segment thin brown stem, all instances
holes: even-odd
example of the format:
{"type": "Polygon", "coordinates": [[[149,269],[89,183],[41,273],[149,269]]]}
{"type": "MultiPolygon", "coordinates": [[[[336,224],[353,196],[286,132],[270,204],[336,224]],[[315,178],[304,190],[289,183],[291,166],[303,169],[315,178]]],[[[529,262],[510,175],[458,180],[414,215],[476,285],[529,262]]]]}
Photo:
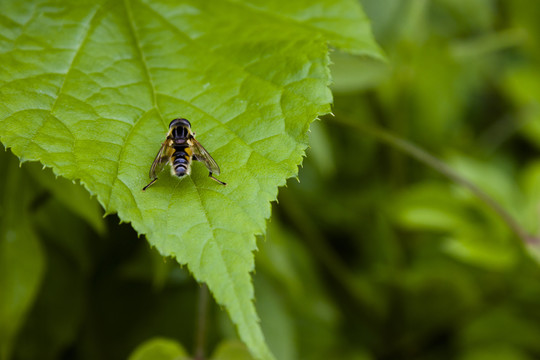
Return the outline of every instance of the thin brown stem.
{"type": "Polygon", "coordinates": [[[351,127],[370,135],[387,144],[409,155],[419,161],[431,167],[456,183],[468,189],[491,209],[495,211],[524,244],[540,244],[540,239],[528,233],[521,226],[499,203],[473,183],[461,176],[445,163],[441,160],[408,141],[377,127],[363,123],[347,120],[341,116],[337,116],[332,119],[338,123],[351,127]]]}

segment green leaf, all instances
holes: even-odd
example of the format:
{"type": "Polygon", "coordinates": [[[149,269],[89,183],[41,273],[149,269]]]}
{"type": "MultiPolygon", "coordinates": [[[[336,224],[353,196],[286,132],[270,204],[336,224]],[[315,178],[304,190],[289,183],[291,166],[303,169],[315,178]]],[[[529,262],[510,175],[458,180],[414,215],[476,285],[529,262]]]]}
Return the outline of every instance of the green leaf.
{"type": "MultiPolygon", "coordinates": [[[[520,259],[520,243],[515,242],[510,230],[497,213],[488,207],[470,192],[462,188],[428,182],[410,188],[401,194],[392,205],[398,220],[402,225],[409,228],[438,231],[446,234],[443,249],[455,257],[470,263],[492,269],[498,270],[512,268],[520,259]]],[[[489,163],[461,155],[454,155],[450,159],[453,168],[465,178],[477,185],[503,206],[506,211],[514,216],[516,220],[525,227],[530,207],[526,199],[532,198],[531,194],[525,197],[515,185],[516,177],[510,168],[505,167],[505,162],[495,158],[491,159],[489,163]]],[[[536,210],[529,214],[536,216],[536,210]]]]}
{"type": "Polygon", "coordinates": [[[371,88],[385,80],[389,77],[390,71],[389,67],[386,63],[367,58],[360,57],[337,51],[332,54],[332,66],[331,66],[333,82],[332,89],[334,93],[347,93],[365,90],[371,88]]]}
{"type": "Polygon", "coordinates": [[[27,208],[29,196],[29,187],[26,179],[21,176],[16,160],[10,159],[8,166],[3,169],[6,177],[6,183],[3,188],[4,192],[1,197],[0,240],[0,359],[9,359],[16,336],[24,322],[26,316],[33,303],[42,280],[45,263],[42,249],[39,240],[30,225],[28,218],[27,208]]]}
{"type": "Polygon", "coordinates": [[[294,332],[293,319],[292,315],[285,303],[283,297],[279,288],[273,287],[269,279],[265,277],[259,271],[255,276],[254,283],[256,292],[258,296],[256,304],[257,310],[261,318],[261,325],[265,334],[266,341],[276,358],[283,360],[289,360],[298,359],[298,354],[296,346],[297,340],[294,332]]]}
{"type": "Polygon", "coordinates": [[[188,355],[183,346],[174,340],[162,338],[154,338],[146,341],[137,347],[137,349],[130,355],[129,360],[174,360],[189,359],[188,355]]]}
{"type": "Polygon", "coordinates": [[[74,213],[84,220],[99,234],[104,234],[105,230],[105,225],[102,213],[98,203],[93,199],[91,199],[87,191],[79,185],[73,183],[63,178],[55,178],[50,169],[40,169],[37,163],[33,163],[25,165],[25,170],[29,172],[37,182],[48,190],[64,205],[74,213]]]}
{"type": "Polygon", "coordinates": [[[213,360],[253,360],[253,359],[245,345],[237,341],[231,340],[220,343],[210,359],[213,360]]]}
{"type": "Polygon", "coordinates": [[[474,347],[480,344],[492,345],[499,344],[503,344],[535,353],[540,352],[540,345],[537,340],[540,335],[540,328],[537,322],[528,315],[519,313],[516,309],[511,306],[505,305],[500,305],[492,309],[489,308],[481,313],[460,330],[457,342],[464,347],[474,347]]]}
{"type": "Polygon", "coordinates": [[[308,125],[318,116],[330,111],[328,43],[353,53],[382,57],[370,34],[368,21],[355,0],[284,1],[185,1],[180,3],[171,0],[79,1],[11,1],[0,2],[0,59],[3,69],[0,75],[0,140],[23,160],[38,160],[69,180],[79,179],[109,213],[117,212],[121,219],[128,222],[165,256],[175,256],[179,263],[187,265],[197,280],[206,282],[218,303],[227,309],[243,340],[257,358],[272,359],[261,332],[253,303],[253,288],[249,273],[254,269],[252,251],[256,248],[255,235],[265,233],[265,221],[270,215],[270,202],[276,199],[278,186],[284,185],[286,178],[295,176],[306,147],[308,125]],[[193,165],[192,176],[180,181],[164,172],[157,183],[146,192],[140,190],[149,180],[147,176],[150,165],[166,133],[169,121],[177,117],[189,118],[199,139],[219,164],[222,170],[219,178],[229,184],[224,187],[208,179],[206,169],[199,163],[193,165]]]}
{"type": "MultiPolygon", "coordinates": [[[[270,347],[279,360],[304,358],[309,359],[315,358],[324,359],[333,357],[341,339],[338,335],[339,314],[335,306],[325,292],[321,277],[314,260],[310,255],[303,241],[287,230],[276,217],[268,225],[266,239],[261,245],[256,257],[257,271],[255,278],[255,286],[258,297],[256,303],[263,329],[270,347]]],[[[284,197],[279,198],[285,202],[284,197]]]]}
{"type": "Polygon", "coordinates": [[[520,111],[518,115],[520,122],[524,125],[520,126],[522,134],[532,142],[537,148],[540,147],[540,106],[538,105],[540,100],[540,85],[539,81],[540,77],[540,70],[535,66],[525,66],[509,71],[501,85],[503,90],[513,102],[520,111]]]}
{"type": "MultiPolygon", "coordinates": [[[[47,261],[47,268],[43,278],[40,290],[28,315],[24,325],[18,336],[13,359],[35,359],[50,360],[60,358],[79,336],[82,326],[86,321],[85,312],[88,308],[89,298],[85,279],[81,271],[81,266],[76,259],[72,258],[70,253],[55,244],[50,244],[45,237],[43,242],[47,261]]],[[[49,207],[47,211],[54,212],[54,207],[49,207]]],[[[68,216],[72,213],[67,212],[67,219],[74,220],[68,216]]],[[[71,241],[75,240],[71,236],[71,241]]]]}

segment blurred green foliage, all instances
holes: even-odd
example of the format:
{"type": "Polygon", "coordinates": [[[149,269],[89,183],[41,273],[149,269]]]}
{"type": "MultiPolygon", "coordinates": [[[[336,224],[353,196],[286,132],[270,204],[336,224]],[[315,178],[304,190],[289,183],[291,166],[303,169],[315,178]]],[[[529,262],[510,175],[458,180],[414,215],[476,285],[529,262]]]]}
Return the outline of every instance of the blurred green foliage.
{"type": "MultiPolygon", "coordinates": [[[[540,234],[540,47],[540,3],[524,0],[385,0],[362,0],[377,38],[389,57],[386,64],[333,52],[334,114],[312,125],[310,149],[299,177],[281,191],[265,239],[259,239],[255,280],[256,303],[268,344],[279,360],[306,359],[535,359],[540,357],[540,276],[538,243],[524,244],[495,211],[465,189],[375,137],[344,124],[341,119],[384,128],[445,160],[460,175],[479,186],[505,209],[528,234],[540,234]]],[[[13,359],[91,359],[146,358],[162,352],[164,359],[185,354],[194,342],[197,285],[186,272],[155,254],[126,224],[118,225],[115,217],[102,218],[96,204],[76,184],[57,184],[53,174],[26,163],[20,170],[12,155],[1,153],[0,162],[4,175],[0,177],[2,237],[23,236],[28,246],[18,258],[27,265],[18,280],[23,288],[15,302],[1,297],[0,314],[14,317],[0,326],[0,340],[6,343],[7,325],[20,328],[13,349],[1,348],[0,357],[11,353],[13,359]]],[[[240,344],[223,340],[235,338],[235,330],[222,310],[214,305],[209,314],[208,351],[213,359],[250,358],[240,344]]],[[[6,270],[0,268],[0,287],[10,286],[1,276],[6,270]]],[[[3,240],[0,257],[9,252],[3,240]]]]}

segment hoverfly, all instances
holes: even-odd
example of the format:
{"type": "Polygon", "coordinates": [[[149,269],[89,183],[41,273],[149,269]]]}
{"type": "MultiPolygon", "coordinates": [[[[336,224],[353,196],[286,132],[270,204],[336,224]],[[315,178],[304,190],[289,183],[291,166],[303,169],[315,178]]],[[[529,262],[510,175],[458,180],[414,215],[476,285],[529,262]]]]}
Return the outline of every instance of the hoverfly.
{"type": "Polygon", "coordinates": [[[209,171],[209,177],[223,185],[227,185],[213,176],[213,174],[220,175],[220,169],[218,165],[215,161],[199,142],[194,137],[196,134],[192,132],[190,122],[187,119],[179,118],[170,121],[168,134],[152,164],[149,174],[151,182],[142,189],[144,191],[158,180],[157,176],[168,162],[171,167],[171,174],[181,178],[190,174],[192,160],[203,162],[209,171]]]}

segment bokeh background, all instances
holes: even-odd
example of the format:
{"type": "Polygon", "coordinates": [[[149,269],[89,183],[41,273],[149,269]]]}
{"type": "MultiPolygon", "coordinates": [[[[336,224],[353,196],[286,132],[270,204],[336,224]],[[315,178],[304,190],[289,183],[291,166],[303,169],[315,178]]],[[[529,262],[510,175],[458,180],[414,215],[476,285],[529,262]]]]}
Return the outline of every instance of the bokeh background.
{"type": "MultiPolygon", "coordinates": [[[[540,293],[539,242],[524,243],[500,216],[473,193],[397,148],[382,141],[372,129],[381,128],[438,157],[462,177],[477,185],[502,207],[532,239],[540,230],[540,2],[529,0],[361,0],[371,21],[376,38],[388,57],[387,64],[332,52],[334,113],[313,124],[309,149],[298,179],[291,179],[274,206],[266,237],[260,238],[255,275],[256,303],[269,345],[279,360],[306,359],[540,359],[540,293]]],[[[7,247],[0,249],[12,259],[24,257],[44,271],[38,291],[23,300],[33,304],[20,331],[13,354],[13,359],[125,359],[141,342],[156,336],[176,339],[190,350],[194,342],[198,286],[186,270],[164,260],[114,215],[103,218],[98,204],[78,185],[56,178],[37,164],[20,165],[14,156],[0,151],[2,223],[28,232],[28,247],[15,254],[7,247]]],[[[213,303],[209,314],[208,353],[225,339],[235,338],[235,332],[224,311],[213,303]]]]}
{"type": "Polygon", "coordinates": [[[333,52],[334,114],[313,125],[310,150],[297,182],[293,180],[281,193],[270,226],[268,241],[262,244],[257,275],[288,286],[290,295],[303,286],[304,301],[296,301],[287,316],[304,313],[295,322],[299,359],[540,359],[540,274],[536,257],[538,242],[523,243],[494,210],[469,191],[399,149],[384,143],[368,129],[383,128],[440,158],[458,174],[487,192],[530,236],[539,235],[540,213],[540,3],[532,1],[450,0],[415,1],[363,0],[362,4],[372,22],[375,35],[389,58],[386,65],[333,52]],[[283,271],[276,247],[287,253],[288,265],[298,270],[296,278],[283,271]],[[314,268],[312,275],[320,284],[315,287],[305,274],[308,264],[314,268]],[[347,126],[349,122],[362,123],[361,127],[347,126]],[[311,299],[311,314],[304,304],[311,299]],[[319,353],[326,345],[329,353],[319,353]]]}

